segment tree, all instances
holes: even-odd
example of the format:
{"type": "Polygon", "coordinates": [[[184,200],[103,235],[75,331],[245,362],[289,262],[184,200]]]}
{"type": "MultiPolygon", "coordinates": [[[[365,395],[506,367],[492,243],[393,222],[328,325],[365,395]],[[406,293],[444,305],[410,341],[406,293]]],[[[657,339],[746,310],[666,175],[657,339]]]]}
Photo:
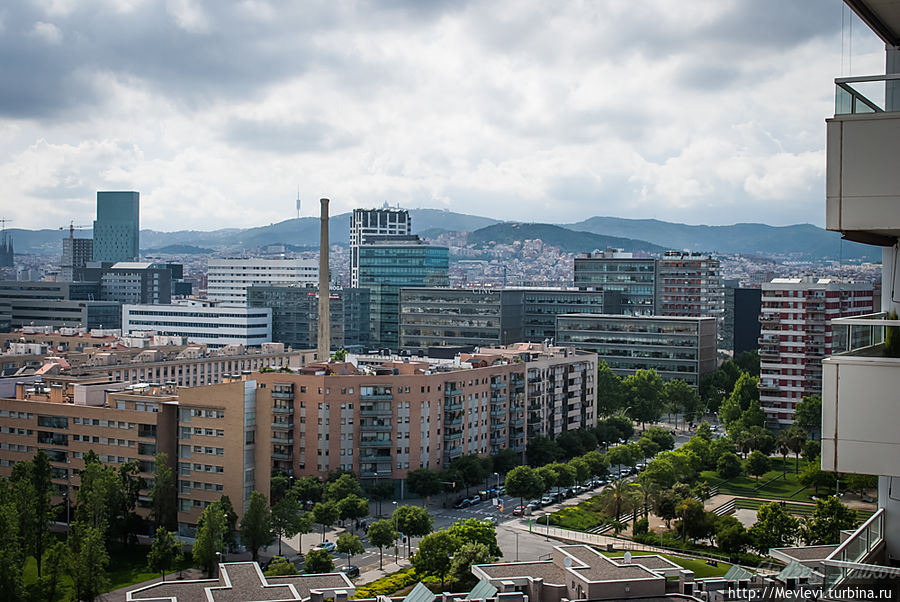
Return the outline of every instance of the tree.
{"type": "Polygon", "coordinates": [[[741,462],[738,456],[732,452],[724,452],[719,458],[716,464],[716,470],[718,475],[726,480],[737,476],[741,474],[742,470],[741,462]]]}
{"type": "Polygon", "coordinates": [[[70,574],[73,581],[76,599],[88,602],[92,602],[105,588],[108,583],[106,572],[109,563],[109,559],[102,530],[87,523],[76,521],[73,526],[71,538],[72,554],[72,570],[70,574]]]}
{"type": "Polygon", "coordinates": [[[754,450],[750,455],[747,461],[747,470],[748,474],[755,475],[757,482],[761,476],[768,472],[771,468],[771,460],[769,457],[758,450],[754,450]]]}
{"type": "MultiPolygon", "coordinates": [[[[649,439],[658,445],[659,450],[672,450],[675,446],[675,440],[673,434],[668,430],[661,427],[653,426],[649,427],[641,433],[641,438],[649,439]]],[[[671,381],[674,382],[684,382],[682,381],[671,381]]]]}
{"type": "Polygon", "coordinates": [[[313,549],[308,552],[305,558],[304,567],[305,572],[311,574],[330,573],[334,571],[334,566],[332,556],[326,550],[320,549],[313,549]]]}
{"type": "Polygon", "coordinates": [[[598,477],[606,474],[608,467],[608,465],[606,457],[598,451],[594,450],[586,453],[582,458],[589,465],[590,475],[598,477]]]}
{"type": "Polygon", "coordinates": [[[867,491],[877,488],[878,484],[878,477],[875,475],[869,475],[852,473],[843,476],[847,489],[849,490],[858,492],[859,496],[864,497],[867,491]]]}
{"type": "Polygon", "coordinates": [[[735,384],[730,396],[723,402],[719,410],[719,417],[725,425],[726,429],[730,431],[741,419],[745,411],[749,409],[751,400],[759,400],[758,380],[746,373],[742,373],[735,384]]]}
{"type": "Polygon", "coordinates": [[[297,574],[297,570],[293,563],[286,558],[282,557],[275,557],[264,572],[265,576],[289,576],[297,574]]]}
{"type": "Polygon", "coordinates": [[[606,458],[610,466],[631,466],[635,461],[632,454],[635,448],[628,445],[621,445],[611,448],[606,454],[606,458]]]}
{"type": "Polygon", "coordinates": [[[404,505],[396,508],[392,515],[392,520],[396,528],[401,534],[407,538],[408,555],[410,553],[411,547],[411,537],[424,537],[433,531],[433,518],[425,509],[417,506],[404,505]]]}
{"type": "Polygon", "coordinates": [[[661,377],[653,370],[638,369],[635,373],[624,379],[623,385],[631,405],[626,414],[633,420],[641,423],[643,429],[646,422],[654,422],[658,420],[662,413],[665,386],[661,377]]]}
{"type": "Polygon", "coordinates": [[[339,519],[339,513],[337,505],[333,502],[330,501],[317,503],[311,511],[312,521],[322,526],[322,541],[325,541],[325,536],[326,528],[334,524],[339,519]]]}
{"type": "Polygon", "coordinates": [[[441,475],[439,471],[424,468],[420,468],[409,472],[407,476],[406,484],[409,491],[427,500],[430,496],[438,494],[442,491],[441,475]]]}
{"type": "MultiPolygon", "coordinates": [[[[47,570],[41,580],[41,592],[45,600],[52,602],[56,601],[60,593],[60,585],[64,576],[72,571],[72,561],[70,547],[64,542],[58,541],[50,546],[47,552],[46,563],[47,570]]],[[[6,599],[1,594],[0,599],[6,599]]]]}
{"type": "Polygon", "coordinates": [[[54,514],[51,504],[52,473],[48,454],[42,448],[35,453],[32,463],[31,478],[34,496],[32,503],[33,511],[33,524],[27,544],[29,551],[35,556],[38,577],[41,576],[43,555],[49,540],[50,524],[54,514]]]}
{"type": "Polygon", "coordinates": [[[799,426],[793,423],[786,432],[787,441],[791,450],[795,455],[795,474],[799,474],[799,456],[807,440],[807,433],[799,426]]]}
{"type": "Polygon", "coordinates": [[[341,474],[336,480],[326,485],[324,497],[325,501],[337,502],[351,495],[359,497],[363,494],[358,480],[350,474],[341,474]]]}
{"type": "Polygon", "coordinates": [[[219,503],[212,503],[204,509],[198,521],[197,534],[192,550],[192,555],[194,563],[205,569],[208,577],[212,577],[218,561],[218,555],[225,552],[224,542],[226,523],[225,515],[219,503]]]}
{"type": "Polygon", "coordinates": [[[781,431],[775,439],[775,448],[782,457],[783,478],[786,479],[786,468],[787,470],[786,458],[790,451],[790,445],[788,438],[787,431],[781,431]]]}
{"type": "Polygon", "coordinates": [[[682,533],[682,538],[686,540],[688,538],[695,540],[707,537],[712,533],[713,527],[713,523],[711,519],[705,511],[702,503],[694,498],[685,498],[678,504],[676,509],[677,515],[680,519],[680,526],[682,533]]]}
{"type": "Polygon", "coordinates": [[[834,489],[836,484],[835,474],[831,472],[821,471],[820,463],[817,458],[816,460],[808,464],[800,474],[798,480],[807,487],[813,487],[817,495],[819,488],[834,489]]]}
{"type": "Polygon", "coordinates": [[[411,558],[414,567],[419,575],[432,575],[441,579],[442,587],[451,566],[451,558],[459,547],[459,543],[455,538],[445,531],[440,531],[426,535],[419,543],[418,550],[411,558]]]}
{"type": "Polygon", "coordinates": [[[603,422],[603,424],[614,432],[615,438],[613,439],[608,439],[608,441],[626,441],[632,437],[634,433],[634,426],[631,420],[627,417],[623,415],[614,415],[606,418],[603,422]]]}
{"type": "Polygon", "coordinates": [[[496,527],[492,523],[474,518],[459,520],[452,524],[446,531],[459,542],[479,543],[486,546],[490,554],[497,557],[501,556],[502,552],[497,542],[496,531],[496,527]]]}
{"type": "Polygon", "coordinates": [[[99,530],[104,537],[110,524],[117,514],[120,507],[119,500],[119,480],[113,467],[104,465],[98,461],[85,461],[85,467],[79,474],[81,483],[76,496],[77,505],[75,515],[77,521],[99,530]]]}
{"type": "Polygon", "coordinates": [[[559,460],[563,456],[562,451],[555,441],[544,436],[538,435],[529,439],[526,449],[526,455],[527,463],[533,467],[539,467],[559,460]]]}
{"type": "Polygon", "coordinates": [[[399,536],[391,521],[385,520],[377,520],[370,525],[367,532],[368,538],[371,544],[379,548],[379,569],[383,568],[382,560],[383,554],[383,548],[392,544],[399,536]]]}
{"type": "Polygon", "coordinates": [[[521,463],[521,455],[509,448],[504,448],[493,456],[493,467],[495,472],[504,475],[510,471],[521,463]]]}
{"type": "Polygon", "coordinates": [[[801,530],[802,537],[806,545],[829,545],[839,543],[841,530],[851,530],[856,526],[858,519],[857,511],[845,506],[836,496],[816,500],[816,507],[811,515],[804,523],[801,530]]]}
{"type": "Polygon", "coordinates": [[[513,497],[519,497],[522,504],[524,504],[524,498],[530,498],[539,496],[544,490],[542,481],[534,469],[526,465],[518,466],[507,473],[505,481],[505,489],[507,494],[513,497]]]}
{"type": "Polygon", "coordinates": [[[155,528],[162,526],[169,530],[175,530],[177,523],[177,508],[176,504],[177,498],[175,476],[168,459],[168,455],[164,452],[160,452],[155,457],[155,477],[149,493],[151,500],[151,513],[153,517],[155,528]]]}
{"type": "Polygon", "coordinates": [[[155,536],[147,557],[147,565],[150,570],[154,572],[160,572],[164,582],[166,572],[173,569],[182,557],[182,546],[175,537],[175,533],[167,530],[163,527],[159,527],[156,531],[155,536]]]}
{"type": "Polygon", "coordinates": [[[241,541],[251,552],[253,561],[257,561],[259,548],[269,545],[272,541],[272,522],[271,513],[265,496],[259,492],[254,490],[251,494],[249,502],[240,525],[241,541]]]}
{"type": "Polygon", "coordinates": [[[629,505],[629,498],[633,495],[634,485],[622,479],[616,479],[602,493],[604,504],[610,514],[614,515],[616,522],[620,519],[623,509],[629,505]]]}
{"type": "Polygon", "coordinates": [[[314,477],[307,476],[295,481],[293,488],[294,494],[300,503],[315,503],[322,500],[323,487],[314,477]]]}
{"type": "Polygon", "coordinates": [[[274,504],[281,500],[288,492],[291,486],[291,481],[289,475],[279,471],[272,473],[270,480],[270,499],[273,505],[274,504]]]}
{"type": "MultiPolygon", "coordinates": [[[[807,463],[812,462],[820,456],[821,450],[821,445],[819,441],[808,440],[804,445],[801,455],[807,463]]],[[[786,461],[786,454],[785,456],[785,463],[786,461]]]]}
{"type": "Polygon", "coordinates": [[[715,534],[717,547],[722,551],[730,555],[736,555],[745,552],[750,543],[750,535],[741,522],[733,516],[725,515],[718,518],[715,523],[715,534]]]}
{"type": "Polygon", "coordinates": [[[664,390],[664,394],[667,405],[674,410],[675,413],[682,413],[684,421],[688,422],[692,422],[697,416],[701,406],[701,401],[700,396],[696,388],[688,384],[684,380],[676,379],[665,383],[664,390]]]}
{"type": "Polygon", "coordinates": [[[655,513],[666,522],[666,529],[670,529],[670,522],[677,517],[677,506],[681,499],[675,493],[672,489],[666,489],[659,493],[655,502],[655,513]]]}
{"type": "Polygon", "coordinates": [[[347,555],[347,564],[349,567],[352,555],[365,553],[365,549],[358,536],[345,532],[338,537],[336,544],[336,550],[338,553],[347,555]]]}
{"type": "Polygon", "coordinates": [[[461,477],[463,484],[465,485],[467,494],[470,486],[477,485],[484,481],[488,473],[482,459],[475,454],[470,454],[461,456],[455,459],[450,463],[450,467],[457,471],[461,477]]]}
{"type": "Polygon", "coordinates": [[[121,512],[116,530],[120,533],[124,544],[130,537],[136,541],[135,533],[142,531],[143,519],[135,512],[140,494],[140,491],[146,487],[146,480],[140,476],[141,469],[138,460],[131,460],[120,465],[118,471],[121,508],[121,512]]]}
{"type": "Polygon", "coordinates": [[[809,396],[804,396],[795,408],[794,417],[795,423],[806,430],[810,435],[817,436],[821,428],[822,412],[822,398],[818,395],[811,395],[809,396]]]}
{"type": "Polygon", "coordinates": [[[640,437],[636,445],[639,450],[641,458],[645,459],[654,457],[660,450],[659,446],[651,439],[643,437],[640,437]]]}
{"type": "Polygon", "coordinates": [[[625,394],[621,378],[612,371],[604,360],[598,366],[598,376],[596,384],[597,410],[597,416],[609,416],[619,413],[625,406],[625,394]]]}
{"type": "Polygon", "coordinates": [[[758,508],[756,523],[749,529],[750,537],[754,547],[762,554],[767,554],[770,548],[783,547],[794,542],[799,531],[799,521],[785,511],[782,503],[776,501],[764,504],[758,508]]]}
{"type": "Polygon", "coordinates": [[[564,487],[569,487],[575,484],[576,475],[576,471],[573,467],[566,463],[555,463],[551,466],[556,474],[555,484],[558,490],[564,487]]]}
{"type": "Polygon", "coordinates": [[[237,543],[236,533],[237,531],[237,522],[238,516],[228,495],[222,495],[218,501],[225,517],[225,526],[224,541],[227,550],[233,548],[237,543]]]}
{"type": "Polygon", "coordinates": [[[282,555],[282,539],[292,537],[301,532],[308,532],[310,527],[309,519],[301,513],[300,506],[297,500],[291,495],[286,495],[271,507],[270,516],[271,530],[278,542],[278,556],[282,555]]]}
{"type": "MultiPolygon", "coordinates": [[[[0,600],[22,600],[24,596],[24,586],[22,568],[25,558],[20,530],[19,516],[15,502],[8,498],[14,495],[15,489],[0,492],[5,498],[0,505],[0,533],[4,534],[0,540],[0,600]]],[[[0,482],[0,487],[5,490],[7,484],[0,482]]]]}
{"type": "Polygon", "coordinates": [[[331,360],[335,362],[343,362],[346,360],[347,352],[345,349],[341,348],[332,353],[331,360]]]}
{"type": "Polygon", "coordinates": [[[568,463],[569,468],[573,469],[575,476],[575,482],[580,483],[584,483],[591,475],[591,470],[589,464],[581,457],[577,457],[571,459],[568,463]]]}
{"type": "Polygon", "coordinates": [[[449,571],[452,580],[458,582],[475,581],[470,569],[473,565],[489,563],[496,561],[498,555],[491,553],[487,546],[477,542],[473,542],[464,540],[459,541],[465,541],[455,552],[452,559],[449,571]]]}
{"type": "Polygon", "coordinates": [[[749,373],[752,376],[760,376],[760,359],[758,350],[749,350],[741,353],[736,356],[733,361],[741,371],[749,373]]]}
{"type": "Polygon", "coordinates": [[[671,461],[670,457],[666,455],[655,458],[648,463],[646,468],[641,474],[642,479],[661,490],[670,488],[676,481],[678,477],[675,473],[675,469],[671,461]]]}
{"type": "Polygon", "coordinates": [[[367,499],[361,498],[355,495],[351,494],[337,502],[338,513],[341,520],[348,520],[355,521],[369,515],[369,504],[367,499]]]}
{"type": "Polygon", "coordinates": [[[549,464],[540,467],[535,471],[543,487],[542,493],[548,491],[556,486],[557,474],[553,464],[549,464]]]}

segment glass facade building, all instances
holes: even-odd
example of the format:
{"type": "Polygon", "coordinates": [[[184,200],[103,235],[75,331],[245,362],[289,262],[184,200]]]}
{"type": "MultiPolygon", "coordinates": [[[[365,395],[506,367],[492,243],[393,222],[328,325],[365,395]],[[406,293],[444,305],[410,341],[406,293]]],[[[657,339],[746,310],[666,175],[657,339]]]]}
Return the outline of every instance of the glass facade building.
{"type": "Polygon", "coordinates": [[[608,250],[600,252],[585,254],[581,257],[576,257],[574,261],[574,285],[581,290],[614,291],[621,293],[621,313],[627,315],[652,315],[658,312],[655,308],[657,260],[653,258],[635,258],[629,253],[608,250]]]}
{"type": "Polygon", "coordinates": [[[139,193],[132,191],[110,192],[97,192],[97,217],[93,226],[93,260],[105,262],[136,261],[139,257],[139,193]]]}

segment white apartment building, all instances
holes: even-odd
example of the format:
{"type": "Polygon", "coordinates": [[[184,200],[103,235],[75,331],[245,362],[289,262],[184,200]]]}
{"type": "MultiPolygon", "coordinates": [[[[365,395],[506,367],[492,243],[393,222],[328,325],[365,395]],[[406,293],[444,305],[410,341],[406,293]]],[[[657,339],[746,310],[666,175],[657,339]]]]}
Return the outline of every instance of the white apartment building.
{"type": "Polygon", "coordinates": [[[354,209],[351,217],[350,232],[351,260],[351,287],[359,287],[358,269],[359,261],[359,246],[364,243],[367,237],[398,237],[411,235],[411,220],[407,210],[388,207],[386,203],[382,209],[354,209]]]}
{"type": "Polygon", "coordinates": [[[207,298],[212,301],[216,301],[235,306],[247,306],[247,288],[253,285],[271,285],[276,284],[299,285],[317,285],[319,275],[317,259],[266,258],[226,258],[209,260],[207,298]]]}
{"type": "Polygon", "coordinates": [[[760,384],[760,402],[770,424],[788,425],[792,423],[795,408],[804,396],[822,394],[822,359],[831,355],[833,347],[832,319],[865,314],[873,312],[873,287],[871,283],[844,282],[834,279],[818,279],[806,276],[801,278],[776,278],[762,285],[761,330],[759,342],[761,367],[760,384]]]}
{"type": "Polygon", "coordinates": [[[192,301],[186,304],[154,305],[122,305],[122,334],[146,331],[152,331],[160,334],[185,337],[189,342],[206,344],[210,348],[218,348],[230,345],[259,346],[272,340],[272,308],[253,308],[235,307],[220,303],[192,301]]]}

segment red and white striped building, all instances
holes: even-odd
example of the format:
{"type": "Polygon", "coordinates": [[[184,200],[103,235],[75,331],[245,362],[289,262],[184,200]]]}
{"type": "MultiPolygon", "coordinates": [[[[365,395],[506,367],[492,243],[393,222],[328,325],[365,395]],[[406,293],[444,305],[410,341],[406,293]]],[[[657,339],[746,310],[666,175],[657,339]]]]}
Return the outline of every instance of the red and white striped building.
{"type": "Polygon", "coordinates": [[[761,366],[760,385],[760,403],[766,413],[768,424],[786,426],[792,424],[795,407],[805,395],[822,395],[822,358],[832,355],[832,319],[871,313],[873,309],[873,284],[868,282],[842,282],[836,279],[818,279],[807,276],[800,278],[776,278],[762,285],[761,331],[759,341],[761,366]]]}

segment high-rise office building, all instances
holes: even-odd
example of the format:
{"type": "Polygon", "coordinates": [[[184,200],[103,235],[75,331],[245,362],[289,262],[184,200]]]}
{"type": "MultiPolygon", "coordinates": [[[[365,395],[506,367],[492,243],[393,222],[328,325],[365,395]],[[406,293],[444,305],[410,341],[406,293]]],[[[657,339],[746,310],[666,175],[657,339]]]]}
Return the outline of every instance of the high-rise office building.
{"type": "Polygon", "coordinates": [[[97,195],[97,217],[93,226],[93,260],[104,262],[135,261],[139,260],[139,193],[134,191],[99,191],[97,195]]]}
{"type": "Polygon", "coordinates": [[[632,253],[614,249],[584,254],[574,259],[574,285],[581,290],[616,291],[621,295],[621,313],[627,315],[652,315],[658,312],[655,303],[656,296],[655,292],[657,263],[655,258],[635,258],[632,253]]]}
{"type": "Polygon", "coordinates": [[[416,236],[402,237],[391,237],[383,241],[370,239],[358,248],[359,255],[358,276],[359,287],[370,289],[371,327],[370,343],[376,347],[397,350],[399,346],[399,292],[401,288],[424,287],[449,287],[449,248],[427,245],[416,236]]]}
{"type": "Polygon", "coordinates": [[[256,285],[317,285],[319,276],[318,260],[312,259],[277,258],[225,258],[221,259],[210,259],[208,263],[207,288],[207,299],[237,306],[247,306],[247,288],[256,285]]]}
{"type": "MultiPolygon", "coordinates": [[[[706,254],[669,251],[657,260],[656,279],[656,311],[659,315],[687,317],[715,317],[717,322],[717,330],[721,333],[724,329],[725,297],[724,281],[721,276],[719,260],[706,254]]],[[[723,335],[719,334],[720,341],[723,335]]]]}
{"type": "Polygon", "coordinates": [[[366,239],[370,237],[376,237],[382,241],[392,237],[407,237],[411,235],[411,220],[407,210],[396,208],[390,208],[386,206],[379,209],[355,209],[351,215],[350,234],[351,264],[351,287],[359,287],[359,246],[365,243],[366,239]]]}
{"type": "Polygon", "coordinates": [[[61,267],[59,280],[65,282],[70,282],[74,280],[74,271],[85,266],[92,261],[93,253],[93,239],[81,238],[67,237],[62,239],[62,256],[60,266],[61,267]]]}
{"type": "Polygon", "coordinates": [[[724,326],[720,336],[720,348],[730,351],[736,356],[746,351],[755,351],[759,349],[760,324],[759,319],[761,311],[761,288],[742,288],[738,280],[727,280],[725,284],[725,312],[723,322],[724,326]]]}
{"type": "Polygon", "coordinates": [[[804,277],[799,278],[776,278],[762,286],[761,328],[759,344],[760,356],[760,403],[766,413],[768,424],[785,426],[791,424],[796,406],[805,396],[822,394],[822,358],[832,355],[832,319],[871,313],[873,309],[872,284],[844,282],[836,280],[804,277]]]}

